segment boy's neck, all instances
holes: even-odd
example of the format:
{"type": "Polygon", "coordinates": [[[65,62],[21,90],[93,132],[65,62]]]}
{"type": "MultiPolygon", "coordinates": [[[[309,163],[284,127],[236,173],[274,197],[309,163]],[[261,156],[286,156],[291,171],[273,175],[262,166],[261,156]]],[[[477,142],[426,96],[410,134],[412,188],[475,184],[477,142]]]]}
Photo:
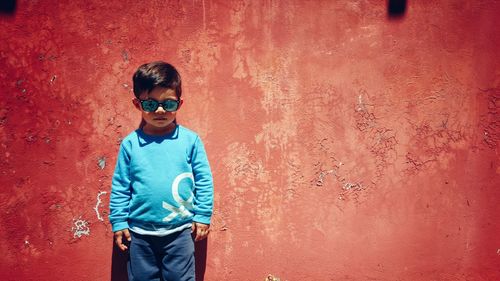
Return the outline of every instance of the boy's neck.
{"type": "Polygon", "coordinates": [[[147,126],[147,124],[141,127],[142,131],[147,135],[156,136],[161,136],[170,134],[176,129],[177,125],[176,123],[171,123],[171,124],[164,128],[152,128],[149,126],[147,126]]]}

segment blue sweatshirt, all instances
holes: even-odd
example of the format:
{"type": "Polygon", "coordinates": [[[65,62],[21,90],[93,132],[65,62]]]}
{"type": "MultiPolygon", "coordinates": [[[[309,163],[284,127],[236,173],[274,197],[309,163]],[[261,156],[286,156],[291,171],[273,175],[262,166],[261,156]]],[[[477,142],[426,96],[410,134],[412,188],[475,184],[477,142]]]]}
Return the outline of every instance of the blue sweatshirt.
{"type": "Polygon", "coordinates": [[[193,221],[210,225],[213,205],[213,183],[211,171],[203,144],[196,133],[182,126],[178,125],[172,133],[162,136],[155,136],[147,135],[140,129],[131,133],[122,141],[112,182],[112,189],[110,203],[110,220],[113,232],[127,228],[139,234],[162,236],[190,227],[193,221]]]}

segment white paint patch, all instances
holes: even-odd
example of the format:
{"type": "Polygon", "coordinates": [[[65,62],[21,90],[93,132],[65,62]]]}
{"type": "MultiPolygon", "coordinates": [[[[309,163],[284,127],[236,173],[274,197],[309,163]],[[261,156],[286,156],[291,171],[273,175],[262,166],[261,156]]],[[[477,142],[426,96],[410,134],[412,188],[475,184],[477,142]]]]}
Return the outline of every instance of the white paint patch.
{"type": "Polygon", "coordinates": [[[246,60],[251,79],[252,86],[260,88],[263,95],[261,99],[262,109],[266,112],[266,116],[268,121],[263,124],[261,132],[256,135],[255,140],[258,143],[263,143],[266,150],[266,158],[269,158],[270,152],[279,149],[283,151],[289,143],[289,140],[297,135],[298,120],[296,107],[301,101],[301,97],[298,91],[299,87],[297,80],[298,74],[293,71],[294,59],[293,61],[294,54],[291,50],[290,51],[277,52],[276,56],[263,64],[253,61],[249,58],[246,60]]]}
{"type": "Polygon", "coordinates": [[[271,151],[275,151],[277,149],[284,151],[289,143],[289,139],[295,137],[297,133],[297,123],[293,113],[289,111],[283,113],[283,119],[276,122],[272,121],[264,124],[261,132],[256,135],[255,138],[256,143],[263,143],[265,147],[266,153],[266,158],[270,158],[271,151]]]}
{"type": "Polygon", "coordinates": [[[359,190],[363,189],[363,185],[362,187],[361,183],[355,182],[354,183],[350,182],[347,182],[343,184],[343,189],[346,190],[350,190],[354,189],[355,190],[359,190]]]}
{"type": "Polygon", "coordinates": [[[98,160],[98,165],[102,171],[105,168],[106,164],[106,157],[102,156],[104,157],[100,157],[98,160]]]}
{"type": "Polygon", "coordinates": [[[362,97],[361,93],[358,97],[357,111],[361,111],[365,110],[365,107],[363,103],[362,97]]]}
{"type": "Polygon", "coordinates": [[[96,206],[94,208],[95,211],[98,219],[100,221],[104,221],[102,217],[99,212],[99,208],[102,204],[102,201],[100,197],[105,194],[107,194],[107,192],[103,191],[99,191],[99,193],[97,195],[97,199],[96,206]]]}
{"type": "Polygon", "coordinates": [[[81,219],[81,217],[77,218],[79,219],[73,219],[73,222],[74,226],[72,227],[73,235],[74,233],[74,238],[82,238],[80,237],[84,235],[89,236],[90,234],[90,229],[87,221],[81,219]]]}

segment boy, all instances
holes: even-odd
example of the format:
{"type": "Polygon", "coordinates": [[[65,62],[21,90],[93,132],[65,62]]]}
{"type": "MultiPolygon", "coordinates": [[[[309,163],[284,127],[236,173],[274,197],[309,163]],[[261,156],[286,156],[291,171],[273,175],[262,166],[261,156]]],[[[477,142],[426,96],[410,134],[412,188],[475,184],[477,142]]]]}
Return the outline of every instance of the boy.
{"type": "Polygon", "coordinates": [[[204,239],[208,236],[213,204],[213,183],[211,171],[203,145],[196,133],[176,123],[176,113],[183,104],[180,74],[172,65],[164,62],[152,62],[139,67],[133,77],[134,105],[142,114],[141,126],[122,140],[112,183],[112,189],[110,203],[110,220],[116,244],[122,251],[129,249],[130,258],[127,265],[129,280],[195,281],[193,234],[195,242],[204,239]]]}

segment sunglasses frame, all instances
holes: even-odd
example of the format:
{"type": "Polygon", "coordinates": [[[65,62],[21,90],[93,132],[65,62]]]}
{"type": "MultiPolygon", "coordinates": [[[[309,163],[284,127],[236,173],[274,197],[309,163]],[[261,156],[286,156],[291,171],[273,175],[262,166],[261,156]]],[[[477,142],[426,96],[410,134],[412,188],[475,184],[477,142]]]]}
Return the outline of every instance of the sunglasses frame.
{"type": "Polygon", "coordinates": [[[140,103],[141,107],[142,110],[146,112],[155,112],[160,106],[167,112],[173,112],[177,111],[180,105],[180,100],[168,99],[162,102],[155,101],[157,100],[149,99],[145,100],[137,99],[140,103]],[[147,102],[152,102],[156,103],[154,110],[149,111],[144,108],[144,103],[147,102]],[[175,109],[173,110],[168,110],[166,107],[166,103],[172,103],[170,102],[175,102],[177,105],[175,109]]]}

